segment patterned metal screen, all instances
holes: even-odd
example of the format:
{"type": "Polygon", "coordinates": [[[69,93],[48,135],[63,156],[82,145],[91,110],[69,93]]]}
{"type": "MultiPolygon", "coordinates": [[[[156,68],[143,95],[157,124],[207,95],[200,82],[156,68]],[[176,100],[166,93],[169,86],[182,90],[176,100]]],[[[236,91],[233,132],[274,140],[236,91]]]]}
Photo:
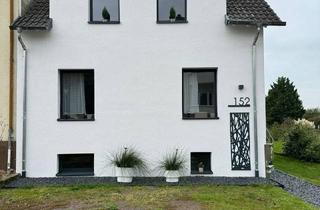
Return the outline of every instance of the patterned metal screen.
{"type": "Polygon", "coordinates": [[[230,125],[231,147],[231,154],[232,170],[251,170],[250,157],[250,131],[249,126],[250,128],[249,119],[249,113],[231,113],[230,116],[230,125]]]}

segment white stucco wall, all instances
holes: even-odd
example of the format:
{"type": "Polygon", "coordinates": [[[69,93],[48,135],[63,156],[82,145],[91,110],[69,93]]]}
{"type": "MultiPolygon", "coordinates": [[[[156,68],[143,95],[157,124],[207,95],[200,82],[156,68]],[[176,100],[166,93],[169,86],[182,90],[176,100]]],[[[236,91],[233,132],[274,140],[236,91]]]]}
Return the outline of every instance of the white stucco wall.
{"type": "MultiPolygon", "coordinates": [[[[251,47],[256,31],[253,27],[226,26],[224,22],[225,8],[225,0],[188,0],[188,24],[156,24],[156,1],[145,0],[120,2],[121,25],[88,25],[88,0],[51,1],[51,16],[53,20],[53,29],[49,32],[23,32],[23,37],[28,48],[28,95],[27,136],[27,177],[53,177],[57,172],[57,154],[80,153],[95,153],[95,176],[114,176],[114,169],[107,164],[107,154],[125,146],[133,146],[140,150],[150,162],[151,168],[155,168],[155,164],[167,151],[182,147],[189,158],[191,152],[212,152],[212,176],[254,176],[254,154],[253,115],[252,108],[228,108],[228,104],[233,104],[233,97],[247,96],[252,99],[251,47]],[[95,69],[95,122],[58,122],[59,112],[59,92],[58,69],[95,69]],[[182,120],[182,83],[181,76],[183,67],[218,67],[218,112],[219,120],[182,120]],[[230,112],[250,112],[251,122],[251,171],[231,171],[230,135],[230,112]],[[245,86],[243,91],[238,90],[239,83],[245,86]]],[[[265,112],[264,101],[263,46],[263,34],[258,43],[258,106],[259,162],[260,176],[264,176],[265,112]]],[[[19,48],[18,103],[18,145],[17,168],[21,173],[22,77],[22,52],[19,48]]]]}

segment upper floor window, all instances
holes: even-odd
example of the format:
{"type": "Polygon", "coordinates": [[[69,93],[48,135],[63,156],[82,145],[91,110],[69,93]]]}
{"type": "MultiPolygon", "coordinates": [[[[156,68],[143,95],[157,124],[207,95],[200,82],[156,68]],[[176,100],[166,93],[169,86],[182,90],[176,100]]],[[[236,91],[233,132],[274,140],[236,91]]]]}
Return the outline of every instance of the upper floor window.
{"type": "Polygon", "coordinates": [[[120,9],[119,0],[90,0],[90,23],[113,24],[121,23],[120,22],[120,9]]]}
{"type": "Polygon", "coordinates": [[[157,0],[157,22],[160,23],[186,23],[187,21],[187,0],[157,0]]]}
{"type": "Polygon", "coordinates": [[[203,69],[184,69],[183,72],[183,119],[217,119],[217,92],[216,73],[216,69],[203,69]]]}
{"type": "Polygon", "coordinates": [[[94,120],[94,74],[93,70],[60,70],[60,120],[94,120]]]}

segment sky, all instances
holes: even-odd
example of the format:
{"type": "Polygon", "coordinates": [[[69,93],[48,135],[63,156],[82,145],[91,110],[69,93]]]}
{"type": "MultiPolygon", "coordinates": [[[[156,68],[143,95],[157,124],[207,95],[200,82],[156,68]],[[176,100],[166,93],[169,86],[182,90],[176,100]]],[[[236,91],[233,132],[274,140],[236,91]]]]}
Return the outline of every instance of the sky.
{"type": "Polygon", "coordinates": [[[320,0],[266,0],[282,20],[287,22],[287,26],[283,27],[279,26],[270,26],[265,29],[265,35],[264,39],[265,45],[265,66],[266,94],[271,84],[280,76],[286,76],[294,83],[303,102],[304,108],[313,108],[320,107],[320,0]]]}

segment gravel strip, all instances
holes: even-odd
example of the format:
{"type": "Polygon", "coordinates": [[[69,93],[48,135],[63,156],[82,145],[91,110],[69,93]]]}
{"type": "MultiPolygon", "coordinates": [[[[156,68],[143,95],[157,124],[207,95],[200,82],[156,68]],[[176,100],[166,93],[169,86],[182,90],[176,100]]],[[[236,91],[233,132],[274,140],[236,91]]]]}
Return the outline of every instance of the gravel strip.
{"type": "Polygon", "coordinates": [[[308,182],[287,174],[283,172],[278,170],[274,170],[271,175],[271,179],[281,185],[285,190],[294,195],[308,202],[320,207],[320,186],[314,185],[308,182]]]}
{"type": "MultiPolygon", "coordinates": [[[[222,177],[181,177],[179,183],[166,183],[164,177],[138,177],[133,179],[133,183],[127,184],[119,184],[120,185],[143,186],[148,186],[171,185],[201,185],[205,184],[216,185],[242,185],[265,184],[269,184],[273,183],[269,180],[262,178],[244,177],[246,178],[222,177]]],[[[20,178],[13,181],[5,185],[5,188],[18,188],[23,187],[62,185],[93,184],[117,184],[115,177],[60,177],[56,178],[20,178]]]]}

